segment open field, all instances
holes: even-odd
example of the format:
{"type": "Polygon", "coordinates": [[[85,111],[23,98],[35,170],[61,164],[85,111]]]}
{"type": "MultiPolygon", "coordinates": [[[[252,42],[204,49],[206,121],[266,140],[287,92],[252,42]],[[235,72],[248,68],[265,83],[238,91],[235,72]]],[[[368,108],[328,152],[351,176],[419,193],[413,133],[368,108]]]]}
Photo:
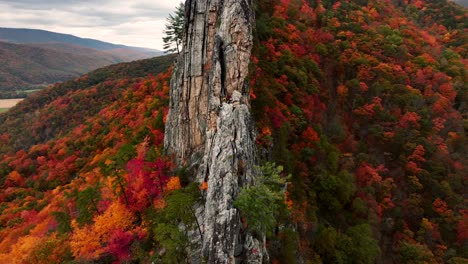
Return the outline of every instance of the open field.
{"type": "Polygon", "coordinates": [[[0,112],[4,112],[8,110],[10,108],[14,106],[23,99],[0,99],[0,112]]]}
{"type": "MultiPolygon", "coordinates": [[[[25,93],[30,94],[41,90],[43,89],[31,89],[27,90],[24,90],[25,93]]],[[[47,87],[46,85],[45,87],[47,87]]]]}

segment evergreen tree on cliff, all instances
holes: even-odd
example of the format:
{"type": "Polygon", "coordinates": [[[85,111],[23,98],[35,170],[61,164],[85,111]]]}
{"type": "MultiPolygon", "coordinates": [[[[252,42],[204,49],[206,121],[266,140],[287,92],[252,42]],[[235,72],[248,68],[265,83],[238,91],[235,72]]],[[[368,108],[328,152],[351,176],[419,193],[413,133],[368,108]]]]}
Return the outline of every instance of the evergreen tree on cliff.
{"type": "Polygon", "coordinates": [[[185,24],[184,4],[180,3],[176,10],[174,14],[170,14],[167,20],[166,27],[164,31],[165,37],[163,37],[164,46],[163,47],[166,53],[172,53],[176,52],[179,54],[182,46],[182,42],[183,32],[185,24]]]}

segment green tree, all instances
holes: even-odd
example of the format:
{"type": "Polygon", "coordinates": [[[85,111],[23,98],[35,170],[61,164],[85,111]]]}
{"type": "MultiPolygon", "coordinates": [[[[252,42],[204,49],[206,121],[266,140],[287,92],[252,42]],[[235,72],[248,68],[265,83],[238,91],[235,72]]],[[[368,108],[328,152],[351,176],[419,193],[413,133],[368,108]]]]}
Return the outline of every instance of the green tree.
{"type": "Polygon", "coordinates": [[[340,232],[332,227],[320,227],[315,240],[315,249],[324,263],[351,263],[368,264],[375,263],[376,258],[380,254],[380,250],[378,246],[378,242],[372,236],[371,227],[367,224],[360,224],[349,228],[345,233],[340,232]]]}
{"type": "Polygon", "coordinates": [[[287,211],[284,200],[284,193],[286,181],[288,177],[281,177],[284,168],[281,166],[276,167],[275,163],[267,163],[260,168],[262,173],[256,185],[242,189],[235,201],[234,204],[240,211],[241,215],[246,218],[249,230],[259,235],[264,234],[268,236],[272,235],[272,231],[276,227],[279,217],[287,211]]]}
{"type": "Polygon", "coordinates": [[[100,214],[97,204],[101,198],[101,194],[99,188],[100,187],[92,187],[90,186],[85,189],[77,194],[76,203],[77,208],[79,214],[76,220],[81,225],[83,225],[91,222],[94,216],[94,212],[100,214]]]}
{"type": "Polygon", "coordinates": [[[72,231],[71,222],[71,217],[69,213],[58,211],[54,212],[52,212],[51,215],[54,216],[57,223],[57,230],[59,234],[61,234],[68,233],[72,231]]]}
{"type": "Polygon", "coordinates": [[[190,242],[188,238],[187,230],[197,230],[201,236],[202,235],[201,230],[193,209],[193,205],[200,199],[200,192],[197,184],[193,184],[185,188],[172,191],[166,198],[166,202],[167,206],[163,209],[157,212],[154,218],[154,225],[153,230],[154,234],[154,238],[161,247],[165,249],[165,253],[158,260],[164,263],[182,263],[184,259],[187,259],[186,250],[190,245],[190,242]],[[181,224],[185,227],[180,229],[181,224]]]}
{"type": "Polygon", "coordinates": [[[177,52],[179,55],[181,48],[182,44],[182,40],[185,24],[185,8],[182,2],[176,9],[175,14],[170,14],[167,20],[166,27],[164,31],[165,37],[163,37],[164,46],[163,47],[166,53],[172,53],[177,52]]]}
{"type": "Polygon", "coordinates": [[[346,232],[346,235],[350,238],[351,244],[348,245],[343,249],[347,249],[347,253],[354,263],[375,263],[376,258],[380,253],[380,251],[377,240],[373,238],[371,228],[368,224],[361,224],[349,228],[346,232]]]}
{"type": "Polygon", "coordinates": [[[434,256],[430,250],[426,245],[417,243],[411,243],[404,241],[400,242],[398,250],[401,258],[401,262],[404,263],[412,264],[419,263],[431,263],[431,261],[434,257],[434,256]]]}

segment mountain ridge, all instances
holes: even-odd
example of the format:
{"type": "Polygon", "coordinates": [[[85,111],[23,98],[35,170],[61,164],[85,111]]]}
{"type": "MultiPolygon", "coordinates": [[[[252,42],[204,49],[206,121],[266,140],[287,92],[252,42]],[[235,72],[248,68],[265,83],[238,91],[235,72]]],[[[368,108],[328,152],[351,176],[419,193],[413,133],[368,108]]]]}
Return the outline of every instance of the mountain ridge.
{"type": "Polygon", "coordinates": [[[161,55],[159,51],[148,49],[115,44],[91,39],[85,39],[70,35],[41,30],[0,28],[0,46],[3,62],[0,68],[0,98],[7,98],[24,97],[29,89],[47,85],[73,78],[90,71],[111,64],[148,58],[161,55]]]}
{"type": "Polygon", "coordinates": [[[99,50],[107,50],[121,48],[126,48],[143,52],[149,52],[160,55],[162,52],[158,50],[147,48],[130,46],[121,44],[117,44],[89,38],[83,38],[70,34],[53,32],[51,31],[39,29],[19,28],[6,28],[0,27],[0,38],[5,41],[25,44],[40,43],[66,43],[78,45],[99,50]]]}
{"type": "Polygon", "coordinates": [[[0,50],[3,62],[0,66],[0,91],[8,94],[15,90],[27,90],[31,87],[48,85],[60,81],[64,81],[71,78],[76,77],[88,71],[96,69],[107,65],[116,63],[122,61],[118,57],[95,50],[78,48],[71,52],[62,51],[45,47],[40,47],[28,44],[17,44],[6,42],[0,42],[0,50]]]}

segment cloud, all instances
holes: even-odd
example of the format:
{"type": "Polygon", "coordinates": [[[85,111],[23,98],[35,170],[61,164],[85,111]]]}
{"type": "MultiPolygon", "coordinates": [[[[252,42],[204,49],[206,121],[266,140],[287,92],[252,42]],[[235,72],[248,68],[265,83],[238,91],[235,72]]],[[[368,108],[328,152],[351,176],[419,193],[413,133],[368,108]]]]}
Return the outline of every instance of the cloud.
{"type": "Polygon", "coordinates": [[[162,50],[162,40],[166,17],[170,14],[181,1],[153,0],[52,0],[45,1],[29,0],[0,0],[0,27],[8,27],[42,29],[62,33],[71,34],[81,37],[97,39],[118,44],[146,47],[162,50]]]}

